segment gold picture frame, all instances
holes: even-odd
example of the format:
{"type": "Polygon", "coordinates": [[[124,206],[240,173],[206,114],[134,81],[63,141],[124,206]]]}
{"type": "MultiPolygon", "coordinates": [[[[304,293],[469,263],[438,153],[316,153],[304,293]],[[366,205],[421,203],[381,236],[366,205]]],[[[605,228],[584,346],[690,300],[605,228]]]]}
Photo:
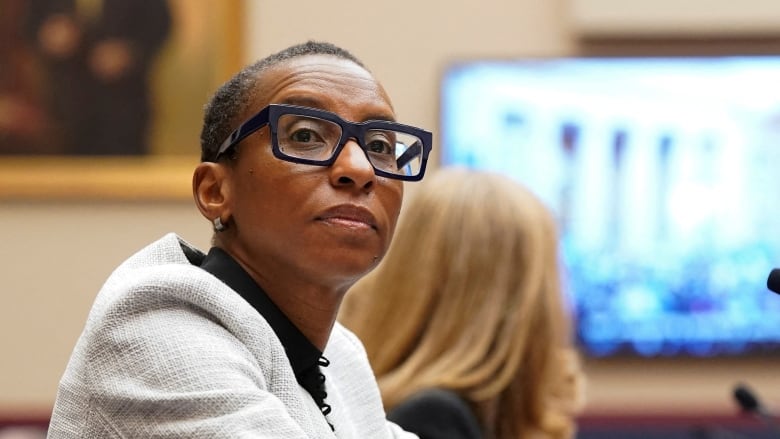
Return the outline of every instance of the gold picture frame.
{"type": "MultiPolygon", "coordinates": [[[[0,154],[0,200],[123,199],[181,200],[191,197],[191,174],[199,159],[199,141],[203,107],[214,90],[241,67],[243,53],[242,34],[243,11],[242,0],[167,0],[171,18],[171,31],[157,57],[151,78],[152,98],[152,119],[149,131],[149,152],[144,154],[115,156],[58,154],[0,154]]],[[[0,88],[0,123],[3,116],[2,92],[0,88]]]]}

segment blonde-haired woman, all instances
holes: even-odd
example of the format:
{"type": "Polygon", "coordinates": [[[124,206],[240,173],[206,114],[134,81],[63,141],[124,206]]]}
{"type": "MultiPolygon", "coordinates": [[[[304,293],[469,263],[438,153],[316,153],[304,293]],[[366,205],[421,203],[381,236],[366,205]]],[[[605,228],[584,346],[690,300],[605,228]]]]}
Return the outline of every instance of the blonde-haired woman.
{"type": "Polygon", "coordinates": [[[426,177],[402,215],[394,242],[381,265],[349,290],[340,319],[362,339],[378,379],[389,418],[424,439],[445,438],[571,438],[575,433],[575,417],[583,404],[583,375],[571,339],[571,325],[562,294],[556,224],[549,210],[526,188],[502,175],[458,168],[444,168],[426,177]]]}

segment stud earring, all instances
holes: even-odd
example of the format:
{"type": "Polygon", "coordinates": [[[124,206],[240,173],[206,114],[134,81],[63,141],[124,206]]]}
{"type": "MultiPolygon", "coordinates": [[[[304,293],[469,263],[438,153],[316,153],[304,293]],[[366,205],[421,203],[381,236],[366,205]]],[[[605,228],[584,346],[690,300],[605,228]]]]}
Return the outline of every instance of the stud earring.
{"type": "Polygon", "coordinates": [[[223,224],[220,217],[216,217],[213,221],[214,230],[217,232],[221,232],[225,230],[226,230],[227,227],[223,224]]]}

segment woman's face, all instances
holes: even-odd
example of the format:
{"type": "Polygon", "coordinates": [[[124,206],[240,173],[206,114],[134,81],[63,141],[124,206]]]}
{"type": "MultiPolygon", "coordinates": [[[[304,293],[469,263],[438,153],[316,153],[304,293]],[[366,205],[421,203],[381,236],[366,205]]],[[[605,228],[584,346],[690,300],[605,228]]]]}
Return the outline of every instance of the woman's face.
{"type": "MultiPolygon", "coordinates": [[[[267,126],[245,139],[239,147],[236,162],[228,171],[229,196],[227,216],[233,229],[228,251],[265,287],[282,279],[344,290],[378,263],[388,248],[401,207],[403,182],[376,176],[362,149],[351,139],[331,167],[297,164],[279,160],[273,155],[267,126]]],[[[331,56],[311,55],[286,61],[265,71],[259,78],[260,90],[244,119],[271,103],[295,104],[330,111],[347,120],[359,122],[371,119],[396,119],[386,92],[366,70],[351,62],[331,56]]]]}

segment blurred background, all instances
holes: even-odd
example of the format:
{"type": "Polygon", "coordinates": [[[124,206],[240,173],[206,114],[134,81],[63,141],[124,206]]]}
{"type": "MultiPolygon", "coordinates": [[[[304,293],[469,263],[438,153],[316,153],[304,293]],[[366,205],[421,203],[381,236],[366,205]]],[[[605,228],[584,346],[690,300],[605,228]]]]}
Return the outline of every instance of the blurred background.
{"type": "MultiPolygon", "coordinates": [[[[294,43],[312,39],[328,40],[353,52],[369,66],[391,95],[399,120],[434,130],[435,147],[430,167],[458,163],[456,148],[463,148],[456,136],[496,147],[497,138],[520,136],[533,125],[520,123],[553,107],[578,107],[565,126],[586,126],[601,114],[632,110],[632,101],[622,101],[616,109],[588,103],[588,94],[568,94],[569,101],[540,98],[524,106],[498,108],[504,126],[485,133],[488,123],[475,117],[444,118],[484,101],[450,101],[458,92],[447,87],[454,67],[482,61],[500,62],[581,57],[672,57],[742,55],[780,55],[780,4],[773,0],[718,1],[512,0],[397,1],[368,4],[354,0],[340,2],[248,0],[167,0],[154,17],[168,16],[168,21],[141,17],[113,39],[129,39],[133,29],[149,40],[152,23],[158,23],[157,42],[149,41],[141,82],[148,91],[148,120],[139,129],[145,133],[138,150],[84,151],[66,148],[62,114],[52,109],[52,97],[77,88],[77,79],[60,80],[41,52],[44,1],[0,0],[0,129],[0,268],[3,298],[0,313],[0,426],[46,424],[61,376],[97,291],[112,269],[132,253],[167,232],[175,232],[198,247],[207,248],[212,230],[190,201],[190,174],[198,159],[201,110],[213,90],[241,66],[294,43]],[[462,135],[453,126],[471,126],[482,128],[462,135]]],[[[780,352],[770,340],[759,349],[733,349],[725,355],[683,350],[589,349],[586,359],[588,405],[580,426],[581,438],[772,437],[773,429],[759,418],[741,412],[731,395],[736,383],[749,383],[770,412],[780,399],[780,379],[774,369],[780,352]]],[[[86,44],[87,35],[99,39],[97,19],[122,1],[52,1],[55,14],[70,4],[79,18],[74,23],[88,23],[75,40],[86,44]]],[[[777,186],[772,179],[746,185],[752,193],[768,193],[758,204],[771,206],[777,186]]],[[[48,37],[61,52],[74,45],[73,30],[64,25],[48,37]]],[[[117,71],[134,66],[116,50],[106,56],[105,69],[117,71]]],[[[618,91],[614,78],[604,73],[589,79],[606,95],[618,91]]],[[[686,93],[684,88],[669,88],[659,104],[668,112],[681,105],[673,98],[686,93]]],[[[765,281],[775,253],[769,252],[760,269],[747,272],[759,285],[765,281]]],[[[747,222],[754,238],[777,229],[769,223],[747,222]]],[[[716,104],[719,94],[740,84],[727,81],[710,88],[716,104]]],[[[629,199],[658,193],[626,184],[629,199]]],[[[121,114],[124,98],[115,98],[102,113],[121,114]]],[[[727,213],[743,208],[734,194],[726,191],[727,213]]],[[[73,99],[75,109],[98,106],[81,94],[73,99]]],[[[761,306],[776,310],[779,298],[765,292],[761,306]]],[[[506,86],[519,97],[525,76],[506,86]]],[[[734,183],[734,179],[714,179],[716,192],[734,183]]],[[[723,283],[717,294],[728,298],[743,292],[726,288],[723,283]]],[[[487,146],[481,158],[467,157],[465,164],[485,165],[487,146]]],[[[723,161],[743,165],[732,156],[717,156],[713,170],[723,161]]],[[[686,126],[685,112],[677,112],[673,127],[686,126]]],[[[550,165],[552,173],[572,172],[561,163],[550,165]]],[[[587,226],[571,236],[587,243],[587,226]]],[[[653,215],[643,203],[623,205],[653,215]]],[[[517,157],[530,162],[546,158],[528,153],[517,157]]],[[[562,70],[563,76],[581,77],[582,71],[562,70]]],[[[780,319],[777,312],[762,314],[764,320],[780,319]]],[[[712,327],[728,323],[717,319],[704,322],[712,327]]],[[[613,137],[613,153],[624,151],[613,137]]],[[[126,20],[134,13],[125,9],[120,15],[126,20]]],[[[765,155],[765,168],[777,165],[765,155]]],[[[626,133],[637,129],[623,124],[626,133]]],[[[589,210],[580,205],[573,213],[589,210]]]]}

